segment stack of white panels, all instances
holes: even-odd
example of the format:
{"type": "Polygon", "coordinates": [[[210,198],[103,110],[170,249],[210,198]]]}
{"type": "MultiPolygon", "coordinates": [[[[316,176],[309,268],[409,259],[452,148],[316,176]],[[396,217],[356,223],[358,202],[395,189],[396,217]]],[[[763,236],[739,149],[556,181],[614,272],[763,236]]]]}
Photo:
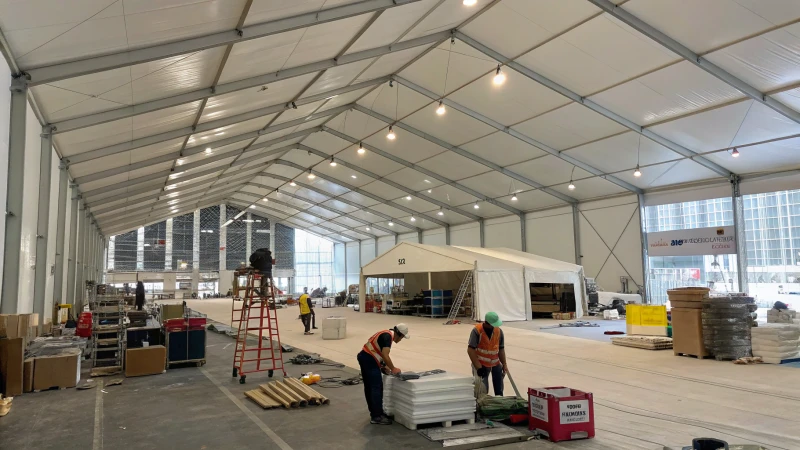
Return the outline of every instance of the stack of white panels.
{"type": "Polygon", "coordinates": [[[322,322],[322,336],[323,340],[335,340],[344,339],[346,336],[346,318],[342,317],[327,317],[322,322]]]}
{"type": "Polygon", "coordinates": [[[790,360],[800,357],[800,326],[792,324],[771,324],[761,324],[757,327],[752,328],[752,350],[753,356],[761,357],[765,363],[778,364],[785,360],[790,360]]]}
{"type": "Polygon", "coordinates": [[[390,376],[383,374],[383,410],[385,415],[390,416],[394,415],[393,408],[393,382],[400,382],[400,380],[394,376],[390,376]]]}
{"type": "MultiPolygon", "coordinates": [[[[396,421],[411,429],[416,429],[416,425],[430,423],[445,423],[446,427],[450,422],[462,420],[473,421],[476,408],[476,402],[474,396],[473,377],[446,373],[426,376],[415,380],[403,381],[398,379],[392,380],[390,404],[396,421]]],[[[386,396],[383,403],[386,404],[386,396]]]]}

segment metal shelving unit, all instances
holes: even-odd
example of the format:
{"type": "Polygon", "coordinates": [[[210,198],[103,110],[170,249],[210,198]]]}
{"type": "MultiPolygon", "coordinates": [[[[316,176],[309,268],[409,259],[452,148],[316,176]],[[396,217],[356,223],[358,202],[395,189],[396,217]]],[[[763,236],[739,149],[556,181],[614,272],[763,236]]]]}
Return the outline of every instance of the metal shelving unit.
{"type": "Polygon", "coordinates": [[[121,370],[123,365],[125,325],[124,299],[123,295],[113,294],[98,295],[95,290],[90,297],[90,309],[92,313],[92,332],[91,355],[92,367],[117,368],[121,370]]]}

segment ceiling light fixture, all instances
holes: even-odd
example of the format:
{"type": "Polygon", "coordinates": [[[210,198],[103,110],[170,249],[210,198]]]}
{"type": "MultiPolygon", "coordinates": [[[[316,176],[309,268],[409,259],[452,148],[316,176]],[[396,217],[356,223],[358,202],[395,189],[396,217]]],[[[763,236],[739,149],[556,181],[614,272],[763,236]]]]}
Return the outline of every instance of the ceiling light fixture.
{"type": "Polygon", "coordinates": [[[639,134],[639,142],[637,148],[637,162],[635,170],[633,174],[634,177],[641,177],[642,174],[640,170],[640,162],[641,140],[641,134],[639,134]]]}
{"type": "Polygon", "coordinates": [[[480,207],[478,203],[479,202],[476,202],[473,207],[475,209],[479,209],[480,207]]]}
{"type": "Polygon", "coordinates": [[[366,231],[370,231],[370,227],[366,227],[366,231]]]}
{"type": "Polygon", "coordinates": [[[265,197],[263,200],[264,202],[268,202],[268,198],[265,197]]]}
{"type": "Polygon", "coordinates": [[[518,201],[518,198],[515,193],[511,198],[511,201],[518,201]]]}
{"type": "Polygon", "coordinates": [[[362,143],[359,143],[359,147],[357,151],[358,154],[364,154],[366,151],[366,149],[364,148],[362,143]]]}
{"type": "Polygon", "coordinates": [[[396,135],[393,130],[393,127],[390,125],[388,130],[387,139],[391,140],[395,140],[396,139],[396,135]]]}
{"type": "Polygon", "coordinates": [[[205,153],[208,154],[210,154],[212,152],[212,148],[209,147],[205,149],[205,153]]]}
{"type": "Polygon", "coordinates": [[[503,84],[506,80],[506,76],[501,70],[501,65],[498,64],[495,75],[493,78],[493,83],[497,86],[499,86],[503,84]]]}
{"type": "Polygon", "coordinates": [[[357,179],[357,176],[355,175],[351,175],[351,178],[356,179],[357,179]]]}
{"type": "Polygon", "coordinates": [[[437,213],[437,215],[442,216],[444,215],[444,213],[442,209],[440,209],[437,213]]]}
{"type": "Polygon", "coordinates": [[[256,205],[250,205],[249,209],[250,208],[251,209],[255,209],[256,207],[256,205]]]}
{"type": "Polygon", "coordinates": [[[394,226],[394,223],[391,221],[389,221],[388,224],[391,228],[392,227],[394,226]]]}
{"type": "Polygon", "coordinates": [[[404,198],[408,201],[412,200],[412,198],[409,194],[409,196],[407,196],[404,198]]]}
{"type": "Polygon", "coordinates": [[[184,161],[183,159],[179,159],[176,161],[177,165],[181,165],[185,162],[184,161]]]}
{"type": "Polygon", "coordinates": [[[432,193],[432,189],[428,189],[427,192],[427,193],[431,194],[429,193],[432,193]]]}
{"type": "Polygon", "coordinates": [[[444,102],[440,100],[438,106],[438,107],[436,110],[437,115],[443,115],[446,113],[446,109],[443,103],[444,102]]]}
{"type": "Polygon", "coordinates": [[[293,187],[297,186],[297,185],[293,179],[289,184],[291,184],[289,185],[293,187]]]}
{"type": "Polygon", "coordinates": [[[574,173],[576,166],[573,165],[573,168],[571,172],[570,181],[568,187],[569,190],[575,190],[575,186],[573,182],[574,173]]]}
{"type": "Polygon", "coordinates": [[[332,167],[336,167],[337,165],[336,161],[335,161],[333,156],[331,156],[330,165],[332,167]]]}
{"type": "Polygon", "coordinates": [[[216,133],[215,136],[220,136],[225,134],[225,132],[218,132],[220,133],[216,133]]]}
{"type": "Polygon", "coordinates": [[[642,173],[640,170],[640,169],[639,165],[637,165],[633,174],[634,177],[641,177],[642,173]]]}
{"type": "Polygon", "coordinates": [[[738,158],[740,154],[738,150],[739,149],[734,148],[731,153],[731,156],[735,158],[738,158]]]}
{"type": "Polygon", "coordinates": [[[463,0],[463,5],[466,6],[473,6],[477,4],[477,0],[463,0]]]}
{"type": "Polygon", "coordinates": [[[415,222],[416,220],[417,219],[413,216],[411,216],[410,220],[411,222],[415,222]]]}
{"type": "Polygon", "coordinates": [[[316,177],[311,170],[310,168],[309,170],[308,179],[312,180],[316,178],[316,177]]]}

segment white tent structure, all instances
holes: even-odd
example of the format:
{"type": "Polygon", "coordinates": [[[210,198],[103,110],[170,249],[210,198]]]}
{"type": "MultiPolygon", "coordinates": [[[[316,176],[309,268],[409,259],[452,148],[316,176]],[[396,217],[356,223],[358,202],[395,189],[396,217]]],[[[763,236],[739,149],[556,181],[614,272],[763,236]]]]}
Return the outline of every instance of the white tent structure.
{"type": "MultiPolygon", "coordinates": [[[[532,283],[572,284],[574,289],[576,306],[576,317],[582,317],[588,307],[587,302],[583,267],[577,265],[507,248],[490,248],[458,247],[472,252],[521,264],[524,268],[525,285],[528,286],[532,283]]],[[[527,317],[531,317],[530,302],[527,302],[527,317]]]]}
{"type": "MultiPolygon", "coordinates": [[[[402,274],[456,272],[473,271],[475,290],[473,316],[479,318],[489,311],[494,311],[505,321],[531,320],[529,282],[574,284],[576,290],[576,305],[585,305],[585,297],[577,294],[582,291],[582,267],[508,249],[493,249],[428,245],[406,242],[402,242],[361,268],[359,296],[360,305],[363,312],[366,293],[366,278],[402,274]]],[[[582,315],[582,307],[577,307],[577,315],[582,315]]]]}

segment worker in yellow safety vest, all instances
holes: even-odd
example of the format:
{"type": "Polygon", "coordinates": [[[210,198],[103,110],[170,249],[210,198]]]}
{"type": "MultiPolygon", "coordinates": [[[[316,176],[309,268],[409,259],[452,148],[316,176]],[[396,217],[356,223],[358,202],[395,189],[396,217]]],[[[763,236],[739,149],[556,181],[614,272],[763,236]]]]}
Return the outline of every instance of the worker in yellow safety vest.
{"type": "Polygon", "coordinates": [[[395,366],[390,356],[391,343],[398,343],[404,338],[410,338],[407,324],[399,323],[391,330],[383,330],[373,335],[363,347],[361,352],[356,356],[360,366],[364,387],[365,396],[371,419],[371,424],[388,425],[393,422],[383,412],[383,381],[381,372],[394,375],[401,373],[400,369],[395,366]]]}
{"type": "Polygon", "coordinates": [[[495,396],[502,396],[504,377],[508,370],[504,345],[504,335],[500,328],[502,322],[496,312],[486,312],[485,321],[476,325],[471,332],[468,345],[468,354],[471,361],[474,374],[480,377],[488,394],[488,382],[489,374],[492,374],[492,383],[495,396]]]}
{"type": "Polygon", "coordinates": [[[310,297],[306,292],[299,297],[298,303],[300,308],[300,317],[304,326],[304,335],[313,335],[314,333],[310,331],[312,310],[312,306],[310,297]]]}

